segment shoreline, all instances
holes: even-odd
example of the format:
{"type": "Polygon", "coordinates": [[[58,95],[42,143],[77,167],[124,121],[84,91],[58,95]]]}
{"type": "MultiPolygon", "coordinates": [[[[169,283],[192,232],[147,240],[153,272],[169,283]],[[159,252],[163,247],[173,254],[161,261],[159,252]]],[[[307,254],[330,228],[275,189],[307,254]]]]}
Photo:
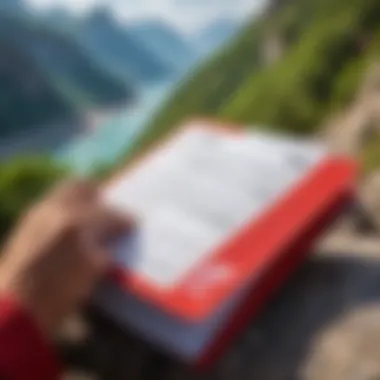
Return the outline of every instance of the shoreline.
{"type": "Polygon", "coordinates": [[[51,154],[62,145],[79,137],[84,133],[86,127],[81,117],[70,120],[53,122],[13,137],[9,137],[1,139],[0,156],[0,161],[4,162],[8,161],[17,156],[32,155],[38,155],[51,154]]]}
{"type": "Polygon", "coordinates": [[[129,110],[132,110],[134,105],[132,105],[129,103],[124,103],[117,106],[106,107],[101,109],[92,109],[84,111],[83,116],[85,126],[84,130],[85,134],[89,133],[93,133],[98,131],[100,127],[108,121],[129,110]]]}

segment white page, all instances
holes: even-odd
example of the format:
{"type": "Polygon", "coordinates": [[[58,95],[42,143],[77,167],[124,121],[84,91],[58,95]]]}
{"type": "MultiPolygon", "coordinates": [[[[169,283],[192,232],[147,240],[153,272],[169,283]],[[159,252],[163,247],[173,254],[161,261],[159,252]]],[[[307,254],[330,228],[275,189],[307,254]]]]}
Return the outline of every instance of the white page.
{"type": "Polygon", "coordinates": [[[149,158],[135,169],[113,184],[107,191],[105,195],[106,202],[137,217],[140,222],[133,253],[123,240],[117,248],[117,260],[119,264],[126,266],[160,287],[174,287],[199,261],[204,259],[227,239],[238,231],[244,224],[258,216],[268,206],[288,190],[324,156],[324,150],[316,144],[302,143],[249,132],[234,136],[213,131],[206,128],[186,131],[180,138],[169,143],[159,154],[149,158]]]}

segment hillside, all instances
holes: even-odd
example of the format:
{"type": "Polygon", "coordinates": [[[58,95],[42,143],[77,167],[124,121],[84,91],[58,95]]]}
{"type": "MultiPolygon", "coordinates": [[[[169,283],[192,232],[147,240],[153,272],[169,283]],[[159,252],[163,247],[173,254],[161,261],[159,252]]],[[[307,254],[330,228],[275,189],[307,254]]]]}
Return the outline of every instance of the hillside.
{"type": "Polygon", "coordinates": [[[0,63],[0,139],[4,138],[16,133],[22,126],[24,130],[41,124],[48,123],[54,120],[74,116],[74,110],[72,106],[60,96],[35,63],[24,54],[20,50],[0,39],[0,52],[1,56],[0,63]]]}
{"type": "Polygon", "coordinates": [[[196,115],[217,116],[223,119],[249,124],[265,125],[269,128],[278,128],[299,133],[310,133],[316,130],[330,113],[347,105],[351,102],[365,70],[369,63],[377,59],[380,48],[380,27],[377,19],[380,14],[380,3],[374,0],[353,0],[349,2],[342,0],[291,0],[283,2],[275,1],[271,2],[263,15],[252,20],[230,44],[186,79],[158,113],[137,146],[137,150],[173,128],[184,118],[196,115]],[[277,54],[267,54],[274,41],[277,41],[277,54]]]}
{"type": "Polygon", "coordinates": [[[173,28],[162,21],[154,20],[144,20],[136,24],[129,26],[128,30],[132,33],[146,46],[171,67],[176,71],[182,71],[191,65],[196,57],[195,48],[177,31],[173,28]]]}
{"type": "Polygon", "coordinates": [[[176,127],[177,123],[188,117],[200,115],[216,115],[219,108],[234,93],[238,90],[252,73],[259,68],[259,32],[260,26],[254,22],[245,28],[244,32],[229,46],[198,68],[180,83],[177,89],[155,116],[154,121],[149,125],[144,134],[136,146],[135,151],[153,142],[159,137],[176,127]]]}
{"type": "Polygon", "coordinates": [[[131,85],[124,84],[114,77],[76,43],[72,38],[49,26],[30,17],[15,17],[2,13],[0,17],[0,38],[14,45],[15,49],[20,49],[32,59],[41,69],[60,93],[76,106],[104,105],[124,102],[133,95],[133,89],[131,85]]]}
{"type": "Polygon", "coordinates": [[[95,10],[85,20],[81,21],[78,27],[77,35],[83,46],[87,48],[95,57],[107,67],[122,77],[140,82],[149,82],[166,78],[172,74],[172,68],[167,65],[163,60],[147,47],[142,44],[138,39],[124,27],[118,24],[117,20],[111,15],[107,9],[100,8],[95,10]]]}

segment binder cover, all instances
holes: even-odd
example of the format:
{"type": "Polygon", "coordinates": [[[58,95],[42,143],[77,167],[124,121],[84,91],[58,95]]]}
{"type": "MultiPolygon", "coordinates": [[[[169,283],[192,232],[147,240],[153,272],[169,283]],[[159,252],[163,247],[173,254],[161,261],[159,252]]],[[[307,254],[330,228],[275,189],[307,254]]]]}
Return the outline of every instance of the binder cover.
{"type": "Polygon", "coordinates": [[[195,120],[186,124],[180,131],[133,165],[122,172],[107,185],[104,196],[109,205],[136,217],[138,227],[134,234],[118,242],[115,252],[115,268],[110,278],[103,284],[95,298],[98,305],[115,320],[161,349],[191,363],[210,364],[220,355],[237,333],[297,267],[302,262],[314,240],[330,221],[338,215],[354,196],[357,170],[356,163],[345,157],[333,156],[317,143],[243,129],[232,129],[208,120],[195,120]]]}

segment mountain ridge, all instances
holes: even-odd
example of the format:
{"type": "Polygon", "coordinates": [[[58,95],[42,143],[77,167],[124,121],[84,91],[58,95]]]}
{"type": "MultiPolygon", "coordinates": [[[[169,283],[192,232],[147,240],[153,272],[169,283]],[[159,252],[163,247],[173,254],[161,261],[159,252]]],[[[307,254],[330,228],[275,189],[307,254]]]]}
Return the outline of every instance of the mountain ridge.
{"type": "Polygon", "coordinates": [[[335,110],[348,105],[352,100],[368,64],[380,58],[380,28],[376,20],[380,13],[380,3],[370,0],[353,0],[348,3],[342,0],[291,0],[293,1],[269,3],[261,17],[255,17],[243,27],[241,32],[180,84],[174,93],[157,113],[137,145],[135,151],[147,146],[159,136],[173,130],[182,120],[195,115],[216,117],[220,119],[246,125],[258,125],[264,128],[280,130],[300,134],[310,134],[318,130],[326,117],[335,110]],[[263,55],[264,47],[274,38],[281,41],[282,49],[274,60],[267,61],[263,55]]]}
{"type": "Polygon", "coordinates": [[[195,44],[201,52],[206,53],[213,52],[214,50],[219,48],[231,38],[239,28],[239,23],[235,20],[231,18],[226,17],[222,17],[212,21],[210,24],[209,24],[202,28],[197,34],[195,38],[195,44]]]}
{"type": "Polygon", "coordinates": [[[141,45],[127,29],[121,26],[107,9],[100,8],[95,10],[83,20],[76,33],[84,45],[106,66],[112,67],[119,75],[138,82],[148,82],[162,79],[171,75],[171,71],[159,57],[150,52],[146,46],[141,45]]]}
{"type": "Polygon", "coordinates": [[[176,28],[158,19],[142,19],[137,22],[127,25],[127,30],[131,31],[141,42],[147,46],[164,61],[174,69],[172,70],[181,72],[192,65],[195,61],[197,57],[196,52],[196,47],[191,44],[176,28]]]}
{"type": "MultiPolygon", "coordinates": [[[[129,101],[134,95],[134,89],[126,83],[121,83],[95,62],[71,38],[41,22],[36,18],[26,15],[17,15],[6,12],[0,12],[0,42],[2,47],[12,52],[12,56],[17,64],[15,68],[22,67],[22,72],[12,72],[12,76],[7,80],[12,80],[15,86],[22,86],[17,78],[27,76],[30,70],[30,75],[35,76],[37,72],[41,86],[48,88],[52,99],[59,99],[58,103],[61,102],[61,109],[67,112],[55,114],[58,118],[71,115],[87,107],[101,106],[129,101]]],[[[24,120],[13,110],[14,120],[10,117],[11,113],[7,114],[7,118],[1,120],[1,124],[11,125],[20,128],[28,128],[40,123],[44,123],[45,119],[42,111],[45,107],[46,114],[51,116],[48,108],[39,103],[38,111],[29,113],[30,119],[24,120]],[[23,120],[23,124],[13,122],[23,120]]],[[[13,109],[12,98],[3,90],[2,97],[9,99],[6,103],[10,109],[13,109]]],[[[23,99],[24,109],[29,109],[28,100],[32,105],[35,98],[27,98],[23,99]]],[[[3,53],[0,60],[4,62],[7,56],[3,53]]],[[[19,89],[19,96],[28,94],[19,89]]]]}

